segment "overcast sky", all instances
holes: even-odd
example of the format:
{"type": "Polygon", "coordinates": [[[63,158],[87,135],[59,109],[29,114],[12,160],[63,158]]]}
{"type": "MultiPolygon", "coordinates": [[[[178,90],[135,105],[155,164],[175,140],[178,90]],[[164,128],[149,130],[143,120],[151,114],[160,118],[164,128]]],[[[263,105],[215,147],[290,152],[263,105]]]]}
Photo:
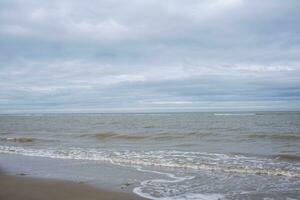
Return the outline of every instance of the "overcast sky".
{"type": "Polygon", "coordinates": [[[230,111],[265,110],[300,110],[300,0],[294,0],[125,0],[25,0],[0,0],[0,112],[106,112],[181,111],[230,111]]]}

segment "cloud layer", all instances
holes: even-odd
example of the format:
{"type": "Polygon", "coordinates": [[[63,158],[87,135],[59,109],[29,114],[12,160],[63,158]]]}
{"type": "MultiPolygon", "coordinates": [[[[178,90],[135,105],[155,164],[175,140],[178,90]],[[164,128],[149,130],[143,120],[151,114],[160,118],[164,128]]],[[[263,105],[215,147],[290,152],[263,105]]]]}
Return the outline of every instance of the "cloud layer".
{"type": "Polygon", "coordinates": [[[1,0],[0,5],[0,106],[1,112],[70,111],[104,112],[149,111],[199,111],[222,110],[300,110],[300,2],[296,0],[250,0],[192,0],[188,1],[170,0],[161,1],[155,0],[129,0],[125,1],[113,0],[68,1],[64,0],[43,1],[1,0]]]}

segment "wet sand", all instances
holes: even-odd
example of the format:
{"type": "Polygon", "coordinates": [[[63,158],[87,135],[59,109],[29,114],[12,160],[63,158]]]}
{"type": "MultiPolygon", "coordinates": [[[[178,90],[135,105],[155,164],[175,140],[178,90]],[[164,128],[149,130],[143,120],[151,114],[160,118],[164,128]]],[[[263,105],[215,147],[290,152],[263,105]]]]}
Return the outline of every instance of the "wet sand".
{"type": "Polygon", "coordinates": [[[22,174],[15,176],[7,175],[0,171],[0,200],[65,200],[142,200],[144,199],[134,194],[123,193],[110,191],[99,189],[83,183],[55,180],[42,179],[32,178],[27,177],[22,174]]]}

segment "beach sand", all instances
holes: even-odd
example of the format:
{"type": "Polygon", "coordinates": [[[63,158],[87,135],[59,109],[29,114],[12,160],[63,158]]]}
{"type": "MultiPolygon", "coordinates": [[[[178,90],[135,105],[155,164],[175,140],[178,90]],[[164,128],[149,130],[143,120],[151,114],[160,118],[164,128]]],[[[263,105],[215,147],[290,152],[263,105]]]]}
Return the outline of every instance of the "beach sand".
{"type": "Polygon", "coordinates": [[[83,183],[73,182],[67,181],[53,180],[32,178],[26,177],[21,174],[17,176],[13,176],[0,172],[0,200],[65,200],[141,200],[144,199],[134,194],[110,191],[99,189],[83,183]]]}

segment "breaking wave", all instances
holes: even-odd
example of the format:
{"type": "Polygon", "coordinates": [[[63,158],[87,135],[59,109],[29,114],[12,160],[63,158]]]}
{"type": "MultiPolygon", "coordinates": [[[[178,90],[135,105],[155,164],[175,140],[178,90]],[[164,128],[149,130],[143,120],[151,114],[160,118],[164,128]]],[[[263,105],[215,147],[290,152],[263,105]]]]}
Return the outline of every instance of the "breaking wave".
{"type": "Polygon", "coordinates": [[[123,164],[133,166],[143,166],[163,168],[172,168],[181,169],[219,171],[231,173],[242,173],[262,175],[272,175],[292,177],[300,177],[300,166],[290,165],[290,163],[273,159],[252,157],[248,157],[237,155],[233,156],[224,154],[202,153],[198,152],[170,151],[108,151],[100,151],[96,149],[68,148],[70,149],[38,149],[9,146],[0,146],[0,153],[7,153],[53,158],[66,159],[89,160],[109,162],[115,164],[123,164]]]}

